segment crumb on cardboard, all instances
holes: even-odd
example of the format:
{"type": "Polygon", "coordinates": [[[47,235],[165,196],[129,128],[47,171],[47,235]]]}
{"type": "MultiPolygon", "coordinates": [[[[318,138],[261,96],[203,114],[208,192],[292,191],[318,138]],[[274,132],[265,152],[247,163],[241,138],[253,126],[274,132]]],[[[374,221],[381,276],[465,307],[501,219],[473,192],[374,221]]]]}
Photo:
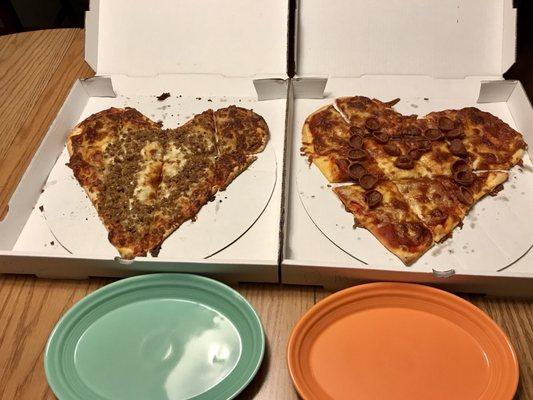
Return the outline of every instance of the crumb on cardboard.
{"type": "Polygon", "coordinates": [[[45,206],[41,205],[40,204],[39,209],[42,213],[44,211],[44,207],[45,206]]]}
{"type": "Polygon", "coordinates": [[[163,101],[170,97],[170,93],[169,92],[165,92],[161,94],[162,95],[157,96],[157,100],[159,101],[163,101]]]}

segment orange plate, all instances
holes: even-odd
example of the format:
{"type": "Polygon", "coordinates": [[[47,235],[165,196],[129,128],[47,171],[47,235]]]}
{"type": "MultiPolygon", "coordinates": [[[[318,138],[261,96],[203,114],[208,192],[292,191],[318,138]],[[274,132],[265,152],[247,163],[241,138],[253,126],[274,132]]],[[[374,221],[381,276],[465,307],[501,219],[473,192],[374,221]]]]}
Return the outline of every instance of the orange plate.
{"type": "Polygon", "coordinates": [[[506,335],[486,314],[470,303],[452,294],[426,286],[396,283],[373,283],[353,287],[339,292],[318,303],[305,314],[295,327],[289,341],[287,358],[291,376],[298,392],[305,400],[324,399],[364,399],[501,400],[512,399],[518,383],[518,365],[515,353],[506,335]]]}

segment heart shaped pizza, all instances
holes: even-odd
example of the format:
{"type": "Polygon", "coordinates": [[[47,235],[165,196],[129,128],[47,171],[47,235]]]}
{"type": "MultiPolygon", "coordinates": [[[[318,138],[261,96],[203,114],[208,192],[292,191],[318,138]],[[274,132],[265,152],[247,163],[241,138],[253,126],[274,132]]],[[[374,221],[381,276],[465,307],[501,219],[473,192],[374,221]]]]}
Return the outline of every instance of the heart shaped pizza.
{"type": "Polygon", "coordinates": [[[390,251],[408,265],[414,262],[434,244],[446,240],[476,202],[489,193],[496,193],[508,178],[507,171],[520,162],[526,148],[522,135],[495,116],[474,107],[430,113],[423,118],[414,115],[404,116],[392,108],[400,99],[385,102],[360,96],[337,98],[335,103],[318,109],[306,119],[302,132],[302,153],[317,166],[330,183],[346,183],[332,188],[348,211],[354,215],[356,224],[368,230],[390,251]]]}
{"type": "Polygon", "coordinates": [[[69,166],[92,202],[108,232],[109,241],[115,246],[124,260],[151,253],[155,256],[163,241],[186,221],[195,218],[202,207],[213,198],[217,191],[223,190],[243,171],[256,160],[257,154],[263,151],[269,139],[269,131],[266,123],[262,117],[250,110],[234,106],[216,110],[208,110],[194,117],[183,125],[175,129],[165,129],[133,108],[111,108],[90,116],[75,127],[67,138],[67,146],[70,156],[69,166]]]}

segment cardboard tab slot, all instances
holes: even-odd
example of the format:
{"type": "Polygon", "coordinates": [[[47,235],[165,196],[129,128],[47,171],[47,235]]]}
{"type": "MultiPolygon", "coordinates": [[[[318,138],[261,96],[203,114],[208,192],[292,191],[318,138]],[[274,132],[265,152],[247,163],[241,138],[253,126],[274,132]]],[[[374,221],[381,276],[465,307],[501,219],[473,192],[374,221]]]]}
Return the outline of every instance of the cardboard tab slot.
{"type": "Polygon", "coordinates": [[[444,270],[446,271],[441,271],[434,269],[432,271],[435,276],[439,278],[448,278],[456,274],[454,269],[444,270]]]}
{"type": "Polygon", "coordinates": [[[89,96],[94,97],[117,97],[113,87],[112,79],[108,77],[95,76],[93,77],[84,79],[80,81],[89,96]]]}
{"type": "Polygon", "coordinates": [[[506,102],[509,98],[513,91],[516,86],[517,82],[515,81],[498,80],[496,81],[482,81],[480,87],[480,91],[477,103],[506,102]]]}
{"type": "Polygon", "coordinates": [[[257,79],[253,80],[253,82],[259,101],[268,100],[282,99],[286,98],[287,93],[288,79],[264,78],[266,79],[257,79]]]}
{"type": "Polygon", "coordinates": [[[316,99],[320,99],[324,97],[324,91],[327,84],[328,79],[320,77],[297,77],[293,79],[294,94],[294,98],[298,99],[301,98],[316,99]]]}

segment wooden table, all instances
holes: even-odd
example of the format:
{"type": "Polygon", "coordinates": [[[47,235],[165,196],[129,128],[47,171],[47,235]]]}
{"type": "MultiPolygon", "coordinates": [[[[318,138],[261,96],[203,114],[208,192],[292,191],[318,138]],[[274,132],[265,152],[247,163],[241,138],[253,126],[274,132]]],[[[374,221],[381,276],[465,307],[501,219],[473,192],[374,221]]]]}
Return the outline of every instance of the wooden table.
{"type": "MultiPolygon", "coordinates": [[[[0,209],[4,208],[11,193],[66,96],[74,80],[95,74],[83,61],[83,31],[76,28],[50,31],[39,31],[0,37],[0,209]]],[[[89,293],[112,281],[105,279],[93,279],[84,281],[48,280],[27,276],[5,276],[0,276],[0,400],[29,399],[55,399],[46,382],[43,366],[43,351],[48,335],[59,318],[77,301],[89,293]]],[[[321,288],[258,284],[241,284],[237,288],[256,308],[265,327],[268,345],[266,357],[258,376],[238,399],[258,399],[281,400],[297,398],[289,377],[285,362],[285,348],[290,331],[300,316],[316,302],[329,294],[321,288]]],[[[533,301],[484,298],[480,296],[467,296],[469,300],[487,312],[508,334],[517,351],[521,370],[521,377],[517,399],[533,399],[533,301]]]]}

